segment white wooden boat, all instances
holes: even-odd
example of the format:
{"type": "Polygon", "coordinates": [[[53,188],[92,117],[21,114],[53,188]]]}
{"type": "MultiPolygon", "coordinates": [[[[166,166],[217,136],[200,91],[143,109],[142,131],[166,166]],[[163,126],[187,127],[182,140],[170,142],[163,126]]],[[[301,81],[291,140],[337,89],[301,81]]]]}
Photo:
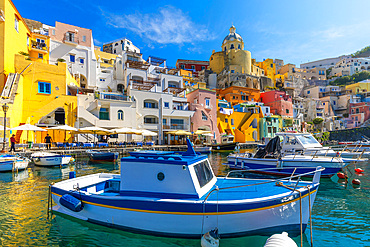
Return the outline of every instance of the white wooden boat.
{"type": "Polygon", "coordinates": [[[29,159],[20,157],[13,155],[1,155],[0,158],[0,172],[7,172],[23,170],[27,168],[30,161],[29,159]]]}
{"type": "Polygon", "coordinates": [[[55,166],[66,165],[71,162],[72,156],[70,155],[63,155],[55,153],[49,152],[36,152],[31,155],[31,158],[34,164],[38,166],[55,166]]]}

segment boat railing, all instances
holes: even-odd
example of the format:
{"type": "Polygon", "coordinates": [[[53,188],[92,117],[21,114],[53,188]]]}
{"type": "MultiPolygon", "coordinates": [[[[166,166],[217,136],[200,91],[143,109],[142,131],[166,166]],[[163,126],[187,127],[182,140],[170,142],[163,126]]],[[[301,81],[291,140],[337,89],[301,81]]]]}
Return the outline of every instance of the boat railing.
{"type": "MultiPolygon", "coordinates": [[[[290,182],[293,179],[297,178],[297,185],[301,178],[302,177],[307,176],[313,174],[314,174],[313,181],[312,179],[312,184],[317,183],[319,183],[321,172],[325,170],[325,169],[326,168],[318,166],[320,167],[316,167],[316,170],[296,175],[294,175],[295,171],[295,169],[293,172],[291,176],[277,179],[272,179],[267,181],[251,184],[246,185],[234,186],[222,188],[217,187],[209,192],[203,201],[203,203],[205,203],[209,197],[210,195],[216,191],[226,190],[231,189],[240,188],[253,186],[266,184],[271,183],[275,183],[285,181],[289,179],[290,182]],[[320,175],[316,174],[320,173],[320,175]]],[[[225,177],[226,179],[231,178],[228,176],[232,173],[239,172],[246,172],[249,170],[235,170],[228,172],[228,173],[225,177]]],[[[265,168],[263,169],[256,169],[253,171],[260,171],[272,169],[277,169],[275,168],[265,168]]],[[[243,179],[245,178],[241,178],[239,179],[243,179]]]]}

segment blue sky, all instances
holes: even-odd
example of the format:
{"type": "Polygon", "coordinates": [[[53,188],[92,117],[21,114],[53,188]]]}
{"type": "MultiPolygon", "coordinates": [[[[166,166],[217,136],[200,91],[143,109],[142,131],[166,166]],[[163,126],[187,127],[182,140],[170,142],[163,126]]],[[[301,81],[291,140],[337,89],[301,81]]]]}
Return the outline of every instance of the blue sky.
{"type": "Polygon", "coordinates": [[[228,34],[231,23],[235,25],[237,31],[244,39],[245,49],[251,51],[252,57],[260,61],[266,58],[276,58],[283,59],[285,63],[294,63],[299,67],[300,63],[352,53],[370,44],[370,1],[364,0],[357,0],[347,1],[343,0],[331,1],[327,0],[293,1],[277,0],[265,1],[246,0],[234,1],[165,1],[161,0],[151,1],[115,1],[81,0],[77,1],[61,0],[57,1],[41,0],[32,3],[24,0],[12,0],[23,17],[39,21],[52,26],[57,21],[92,29],[95,45],[100,46],[104,43],[124,37],[129,39],[140,49],[146,59],[149,55],[165,58],[169,66],[175,66],[176,60],[181,59],[209,60],[212,50],[220,51],[223,38],[228,34]]]}

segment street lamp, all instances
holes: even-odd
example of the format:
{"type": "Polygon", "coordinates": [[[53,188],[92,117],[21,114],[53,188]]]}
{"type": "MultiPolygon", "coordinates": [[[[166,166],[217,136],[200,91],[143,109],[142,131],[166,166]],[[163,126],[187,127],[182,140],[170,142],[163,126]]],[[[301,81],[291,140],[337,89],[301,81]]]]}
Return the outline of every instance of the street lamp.
{"type": "Polygon", "coordinates": [[[6,104],[2,105],[2,107],[4,114],[4,134],[3,143],[3,147],[1,152],[4,153],[6,152],[5,148],[6,142],[6,114],[9,108],[9,106],[5,103],[6,104]]]}

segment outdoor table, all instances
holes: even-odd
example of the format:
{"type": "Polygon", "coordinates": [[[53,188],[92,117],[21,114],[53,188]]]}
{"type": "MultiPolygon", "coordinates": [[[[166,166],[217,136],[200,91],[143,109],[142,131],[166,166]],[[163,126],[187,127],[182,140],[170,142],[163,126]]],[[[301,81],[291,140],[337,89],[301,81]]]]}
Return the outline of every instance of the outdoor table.
{"type": "Polygon", "coordinates": [[[108,147],[108,143],[98,143],[98,147],[108,147]]]}
{"type": "Polygon", "coordinates": [[[143,146],[143,143],[141,142],[137,142],[136,145],[139,146],[143,146]]]}
{"type": "Polygon", "coordinates": [[[85,143],[84,142],[83,147],[94,147],[94,143],[85,143]]]}
{"type": "Polygon", "coordinates": [[[154,145],[154,143],[152,142],[146,142],[145,145],[150,146],[154,145]]]}
{"type": "Polygon", "coordinates": [[[60,142],[57,142],[56,144],[56,148],[57,147],[59,148],[64,147],[64,143],[60,142]]]}
{"type": "Polygon", "coordinates": [[[15,148],[27,148],[28,146],[28,144],[15,144],[15,148]]]}
{"type": "Polygon", "coordinates": [[[35,143],[34,142],[33,147],[44,148],[46,147],[46,144],[44,143],[35,143]]]}

